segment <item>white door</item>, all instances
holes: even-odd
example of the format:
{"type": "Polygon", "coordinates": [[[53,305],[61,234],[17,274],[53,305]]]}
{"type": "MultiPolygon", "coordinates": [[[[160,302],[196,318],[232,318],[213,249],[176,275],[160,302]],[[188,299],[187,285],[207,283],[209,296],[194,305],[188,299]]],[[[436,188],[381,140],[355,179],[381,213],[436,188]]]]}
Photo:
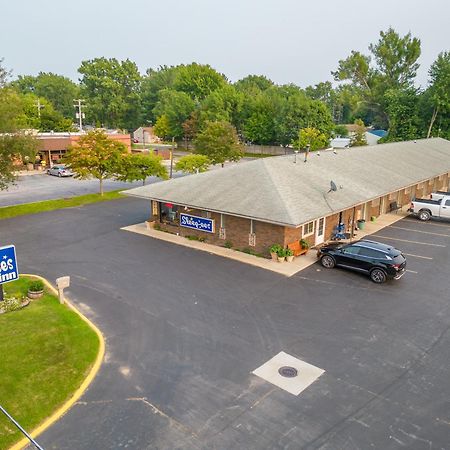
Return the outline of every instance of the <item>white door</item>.
{"type": "Polygon", "coordinates": [[[315,246],[324,242],[325,224],[325,217],[318,219],[316,223],[316,227],[315,246]]]}

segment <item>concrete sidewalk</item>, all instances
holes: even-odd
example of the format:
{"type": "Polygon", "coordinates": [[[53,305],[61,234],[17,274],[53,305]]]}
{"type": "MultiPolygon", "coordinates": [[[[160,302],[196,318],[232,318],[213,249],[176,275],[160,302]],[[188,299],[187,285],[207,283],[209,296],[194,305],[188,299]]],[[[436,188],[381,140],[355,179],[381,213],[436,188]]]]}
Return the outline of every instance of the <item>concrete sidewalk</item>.
{"type": "MultiPolygon", "coordinates": [[[[289,277],[297,273],[313,264],[317,261],[316,250],[312,249],[305,255],[297,256],[292,263],[285,262],[281,263],[235,250],[217,246],[202,242],[189,240],[183,237],[160,231],[147,227],[146,223],[139,223],[139,224],[127,226],[120,229],[151,237],[198,250],[207,252],[215,255],[224,257],[248,264],[289,277]]],[[[381,229],[404,218],[407,214],[399,210],[398,214],[386,214],[377,218],[375,222],[366,222],[364,230],[358,230],[357,234],[353,238],[357,240],[377,232],[381,229]]]]}

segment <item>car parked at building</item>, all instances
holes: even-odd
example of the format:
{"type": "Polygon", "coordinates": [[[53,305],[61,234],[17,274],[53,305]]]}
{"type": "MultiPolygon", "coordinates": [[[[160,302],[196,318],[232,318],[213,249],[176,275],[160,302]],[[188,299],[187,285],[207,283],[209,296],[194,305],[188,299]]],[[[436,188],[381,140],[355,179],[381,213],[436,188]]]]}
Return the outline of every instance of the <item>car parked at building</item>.
{"type": "Polygon", "coordinates": [[[364,240],[360,240],[352,243],[331,243],[320,248],[317,253],[317,257],[320,258],[321,264],[326,268],[332,268],[337,266],[368,274],[372,281],[376,283],[383,283],[388,279],[399,279],[404,275],[406,266],[406,260],[401,251],[391,246],[374,241],[364,240]]]}
{"type": "Polygon", "coordinates": [[[412,201],[408,212],[418,216],[419,219],[423,221],[427,221],[434,217],[450,219],[450,195],[440,194],[435,193],[431,195],[435,198],[441,197],[438,199],[415,199],[412,201]]]}
{"type": "Polygon", "coordinates": [[[48,169],[47,170],[47,174],[56,176],[61,177],[69,177],[74,175],[74,173],[71,169],[66,166],[62,164],[57,164],[52,167],[48,169]]]}

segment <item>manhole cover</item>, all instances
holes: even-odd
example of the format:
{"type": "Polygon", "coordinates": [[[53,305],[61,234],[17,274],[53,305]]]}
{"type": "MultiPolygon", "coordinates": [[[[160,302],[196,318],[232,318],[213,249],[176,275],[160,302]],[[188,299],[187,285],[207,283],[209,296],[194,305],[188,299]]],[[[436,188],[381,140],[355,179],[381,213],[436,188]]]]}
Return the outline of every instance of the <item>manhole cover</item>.
{"type": "Polygon", "coordinates": [[[280,368],[279,369],[278,371],[281,376],[289,378],[293,378],[297,376],[298,375],[298,371],[296,368],[289,366],[284,366],[280,368]]]}

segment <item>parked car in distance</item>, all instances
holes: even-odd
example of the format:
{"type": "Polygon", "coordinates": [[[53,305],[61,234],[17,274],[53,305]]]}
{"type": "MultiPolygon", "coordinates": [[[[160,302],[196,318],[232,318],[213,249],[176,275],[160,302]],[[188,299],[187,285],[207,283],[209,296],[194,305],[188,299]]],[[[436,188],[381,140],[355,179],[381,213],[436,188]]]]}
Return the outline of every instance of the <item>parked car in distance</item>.
{"type": "Polygon", "coordinates": [[[74,175],[74,174],[71,170],[71,169],[62,164],[56,164],[52,167],[48,169],[47,170],[47,174],[56,176],[61,177],[69,177],[74,175]]]}
{"type": "Polygon", "coordinates": [[[368,240],[360,240],[352,243],[332,243],[323,246],[318,250],[317,255],[323,267],[330,268],[337,266],[367,274],[374,283],[383,283],[389,279],[399,279],[404,275],[406,266],[406,260],[401,251],[391,246],[377,242],[368,240]]]}
{"type": "Polygon", "coordinates": [[[445,218],[450,219],[450,195],[443,195],[439,200],[427,199],[415,199],[412,201],[408,212],[418,216],[419,219],[423,221],[429,221],[432,217],[445,218]]]}

